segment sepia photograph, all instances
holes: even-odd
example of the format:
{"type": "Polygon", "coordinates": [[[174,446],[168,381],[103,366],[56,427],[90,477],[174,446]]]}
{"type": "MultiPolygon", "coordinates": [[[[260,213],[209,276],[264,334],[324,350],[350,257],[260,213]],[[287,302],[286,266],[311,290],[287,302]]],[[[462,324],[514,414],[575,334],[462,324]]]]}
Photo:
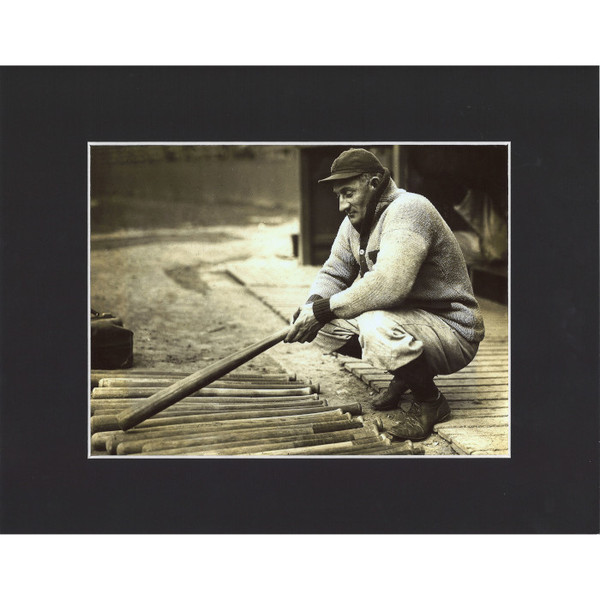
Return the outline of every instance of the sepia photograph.
{"type": "Polygon", "coordinates": [[[184,534],[436,534],[585,533],[598,530],[598,416],[597,340],[598,157],[598,69],[585,67],[71,67],[2,68],[2,231],[3,341],[0,528],[6,533],[184,534]]]}
{"type": "Polygon", "coordinates": [[[143,458],[303,457],[332,458],[510,457],[510,252],[510,142],[388,143],[366,142],[247,144],[89,142],[90,399],[89,456],[143,458]]]}

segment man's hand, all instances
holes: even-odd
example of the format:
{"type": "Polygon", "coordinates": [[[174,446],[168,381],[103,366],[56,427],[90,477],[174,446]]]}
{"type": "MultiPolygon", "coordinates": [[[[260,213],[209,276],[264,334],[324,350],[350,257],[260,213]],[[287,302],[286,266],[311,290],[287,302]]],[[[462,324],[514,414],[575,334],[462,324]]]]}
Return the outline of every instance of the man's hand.
{"type": "Polygon", "coordinates": [[[292,319],[290,331],[284,340],[285,343],[299,342],[304,343],[313,341],[323,325],[313,316],[312,303],[303,306],[298,310],[292,319]]]}

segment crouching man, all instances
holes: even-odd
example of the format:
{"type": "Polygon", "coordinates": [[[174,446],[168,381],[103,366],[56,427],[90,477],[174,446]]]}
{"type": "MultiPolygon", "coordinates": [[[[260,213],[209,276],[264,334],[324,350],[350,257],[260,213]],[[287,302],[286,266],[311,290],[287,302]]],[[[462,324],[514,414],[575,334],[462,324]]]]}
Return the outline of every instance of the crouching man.
{"type": "Polygon", "coordinates": [[[363,149],[350,149],[340,154],[332,164],[330,176],[318,182],[332,184],[341,211],[346,214],[333,243],[330,255],[315,279],[307,302],[297,310],[286,342],[314,342],[326,353],[337,352],[364,359],[376,367],[389,371],[394,376],[389,388],[373,405],[378,411],[398,408],[403,393],[412,390],[413,403],[407,412],[400,410],[400,418],[388,432],[400,439],[421,440],[430,435],[434,425],[450,417],[450,409],[447,401],[434,382],[435,375],[453,373],[463,368],[473,359],[484,336],[483,320],[475,297],[461,250],[454,235],[435,207],[424,197],[397,187],[387,170],[373,154],[363,149]]]}

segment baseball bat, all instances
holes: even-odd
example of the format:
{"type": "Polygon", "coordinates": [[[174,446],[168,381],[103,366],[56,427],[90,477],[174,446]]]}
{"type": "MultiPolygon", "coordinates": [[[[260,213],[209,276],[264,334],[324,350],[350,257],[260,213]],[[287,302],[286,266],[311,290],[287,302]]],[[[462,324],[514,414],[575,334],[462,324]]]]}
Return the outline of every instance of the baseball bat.
{"type": "MultiPolygon", "coordinates": [[[[333,411],[341,408],[343,412],[348,412],[353,415],[359,415],[363,412],[360,403],[352,403],[338,407],[327,407],[323,406],[286,409],[235,411],[204,413],[195,415],[176,417],[160,417],[142,425],[141,428],[163,425],[172,425],[198,422],[225,421],[225,420],[280,416],[301,415],[333,411]]],[[[116,415],[102,415],[91,417],[90,426],[92,433],[120,429],[120,413],[116,415]]],[[[132,412],[130,408],[122,412],[132,412]]]]}
{"type": "MultiPolygon", "coordinates": [[[[188,396],[178,401],[176,406],[202,407],[208,403],[225,404],[245,404],[268,403],[272,404],[283,403],[294,403],[309,400],[319,400],[318,394],[308,394],[299,396],[271,396],[267,397],[231,396],[188,396]]],[[[116,407],[121,409],[141,406],[147,401],[148,397],[143,398],[91,398],[90,403],[91,409],[97,408],[116,407]]]]}
{"type": "MultiPolygon", "coordinates": [[[[325,400],[303,400],[298,402],[254,403],[224,404],[214,403],[198,404],[194,406],[186,405],[174,405],[167,408],[162,411],[163,415],[186,414],[190,415],[210,412],[244,410],[243,411],[282,408],[289,408],[317,406],[326,406],[325,400]]],[[[129,405],[119,405],[117,406],[107,406],[95,407],[93,410],[93,416],[115,414],[131,406],[129,405]]]]}
{"type": "Polygon", "coordinates": [[[290,327],[286,327],[270,336],[207,367],[196,372],[176,383],[153,394],[143,406],[127,409],[117,415],[117,421],[120,428],[125,431],[137,425],[149,417],[154,415],[162,410],[232,371],[283,340],[290,331],[290,327]]]}
{"type": "MultiPolygon", "coordinates": [[[[220,379],[204,386],[209,389],[216,388],[241,389],[296,389],[311,386],[315,387],[315,391],[318,392],[318,384],[313,384],[309,381],[304,383],[300,381],[290,382],[268,381],[259,380],[251,381],[226,380],[220,379]]],[[[128,389],[151,388],[153,393],[159,388],[163,388],[173,384],[181,380],[181,378],[160,379],[160,378],[153,379],[147,378],[143,379],[131,378],[116,378],[112,379],[104,378],[99,381],[98,387],[103,388],[115,388],[119,389],[124,388],[128,389]]]]}
{"type": "MultiPolygon", "coordinates": [[[[206,387],[203,389],[194,390],[185,396],[189,397],[216,397],[220,396],[229,397],[233,396],[244,397],[260,397],[297,396],[318,393],[317,386],[302,387],[279,389],[249,388],[249,389],[225,388],[216,388],[206,387]]],[[[132,398],[142,398],[149,399],[161,392],[169,389],[178,384],[173,384],[173,386],[153,388],[127,388],[123,387],[117,388],[103,387],[93,388],[91,395],[91,399],[102,399],[119,398],[123,399],[132,398]]]]}
{"type": "MultiPolygon", "coordinates": [[[[145,369],[107,370],[92,370],[90,379],[92,387],[97,387],[100,381],[105,378],[124,377],[132,378],[161,377],[167,377],[176,380],[186,377],[192,374],[190,371],[160,370],[147,368],[145,369]]],[[[224,380],[243,381],[274,381],[287,382],[296,381],[296,373],[259,373],[241,372],[228,374],[223,377],[224,380]]]]}
{"type": "MultiPolygon", "coordinates": [[[[376,444],[385,444],[385,442],[374,442],[372,437],[366,437],[347,441],[327,443],[312,446],[280,448],[275,450],[270,450],[259,452],[254,452],[249,449],[246,455],[254,456],[293,455],[320,455],[339,454],[348,451],[360,451],[367,447],[371,448],[376,444]]],[[[212,455],[208,451],[205,455],[212,455]]],[[[392,443],[388,439],[388,444],[392,443]]]]}
{"type": "MultiPolygon", "coordinates": [[[[257,407],[259,404],[275,408],[283,406],[327,406],[327,402],[315,395],[310,395],[291,398],[283,398],[259,400],[243,398],[239,399],[230,398],[224,399],[207,399],[207,401],[197,402],[190,402],[186,398],[160,412],[162,414],[167,412],[198,411],[204,411],[212,405],[214,409],[218,404],[219,410],[229,410],[229,406],[233,409],[245,407],[257,407]]],[[[131,402],[116,400],[92,400],[90,404],[90,414],[93,416],[110,412],[116,414],[126,409],[137,407],[141,405],[140,401],[131,402]]],[[[146,399],[138,399],[142,401],[146,399]]]]}
{"type": "Polygon", "coordinates": [[[414,446],[412,444],[406,444],[406,442],[411,442],[408,440],[399,445],[395,444],[390,445],[385,443],[380,443],[367,448],[345,452],[343,454],[354,455],[358,454],[365,455],[377,455],[381,456],[390,455],[420,455],[424,454],[424,449],[419,446],[414,446]]]}

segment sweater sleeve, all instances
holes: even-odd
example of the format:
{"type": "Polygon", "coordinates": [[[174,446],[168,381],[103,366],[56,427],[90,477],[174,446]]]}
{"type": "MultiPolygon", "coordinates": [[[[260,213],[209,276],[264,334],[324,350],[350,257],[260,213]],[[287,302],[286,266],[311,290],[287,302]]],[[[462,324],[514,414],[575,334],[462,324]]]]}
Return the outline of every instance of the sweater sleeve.
{"type": "Polygon", "coordinates": [[[394,224],[393,228],[383,230],[377,262],[372,271],[368,272],[347,289],[338,292],[330,298],[330,308],[336,317],[345,318],[353,318],[367,311],[392,308],[401,305],[413,286],[419,271],[428,254],[429,244],[426,232],[417,232],[414,227],[394,224]]]}
{"type": "Polygon", "coordinates": [[[345,219],[342,223],[339,229],[331,249],[330,255],[318,273],[313,283],[309,292],[309,297],[318,296],[322,298],[329,298],[333,295],[349,288],[357,276],[359,271],[359,266],[353,255],[351,250],[349,237],[351,234],[351,224],[345,219]]]}

